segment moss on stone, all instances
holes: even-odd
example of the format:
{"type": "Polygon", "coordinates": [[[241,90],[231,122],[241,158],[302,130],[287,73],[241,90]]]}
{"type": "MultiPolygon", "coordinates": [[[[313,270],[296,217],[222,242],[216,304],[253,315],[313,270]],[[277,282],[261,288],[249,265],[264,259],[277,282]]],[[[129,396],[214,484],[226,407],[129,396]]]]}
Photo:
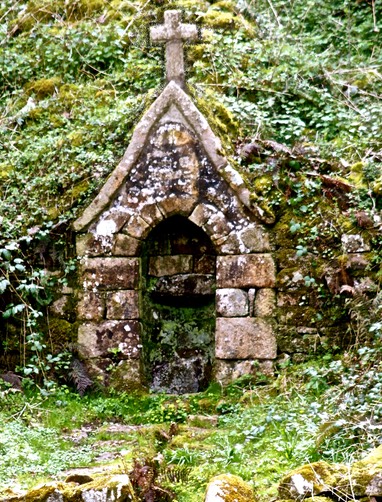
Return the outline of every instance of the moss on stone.
{"type": "Polygon", "coordinates": [[[225,502],[247,502],[255,499],[254,493],[252,487],[241,478],[231,474],[222,474],[211,479],[207,489],[207,494],[210,489],[215,495],[216,491],[213,487],[217,488],[217,498],[213,498],[212,494],[211,499],[207,496],[205,500],[221,500],[225,502]]]}
{"type": "Polygon", "coordinates": [[[77,324],[73,324],[63,319],[52,318],[49,323],[49,332],[51,341],[54,347],[62,347],[63,344],[75,342],[77,337],[77,324]]]}
{"type": "Polygon", "coordinates": [[[53,95],[53,94],[57,93],[61,83],[61,79],[58,77],[53,77],[51,78],[45,78],[33,81],[25,85],[25,90],[29,95],[32,94],[39,100],[41,100],[53,95]]]}
{"type": "Polygon", "coordinates": [[[292,471],[282,478],[278,490],[281,499],[290,499],[294,500],[304,498],[307,496],[318,495],[325,491],[335,491],[349,471],[346,466],[339,464],[329,464],[323,461],[319,461],[311,464],[307,464],[292,471]]]}
{"type": "Polygon", "coordinates": [[[217,100],[213,92],[206,90],[203,96],[199,96],[191,89],[196,105],[206,119],[214,133],[222,140],[223,145],[223,154],[229,154],[234,152],[234,147],[232,142],[232,138],[237,138],[240,134],[240,127],[233,115],[222,103],[217,100]]]}

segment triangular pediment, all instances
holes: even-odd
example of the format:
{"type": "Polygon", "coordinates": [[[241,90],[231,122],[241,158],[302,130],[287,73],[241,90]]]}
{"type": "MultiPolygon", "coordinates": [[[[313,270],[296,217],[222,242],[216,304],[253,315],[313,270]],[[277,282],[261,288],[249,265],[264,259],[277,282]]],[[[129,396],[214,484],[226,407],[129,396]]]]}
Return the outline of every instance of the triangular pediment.
{"type": "Polygon", "coordinates": [[[249,198],[249,193],[240,174],[229,165],[225,157],[221,155],[221,142],[213,133],[207,121],[194,104],[190,98],[173,80],[166,87],[160,95],[150,107],[135,128],[131,141],[121,161],[111,174],[99,193],[78,219],[73,224],[75,231],[81,231],[85,229],[107,208],[135,165],[156,128],[167,123],[180,123],[192,132],[211,163],[217,171],[228,183],[245,206],[250,207],[249,198]]]}

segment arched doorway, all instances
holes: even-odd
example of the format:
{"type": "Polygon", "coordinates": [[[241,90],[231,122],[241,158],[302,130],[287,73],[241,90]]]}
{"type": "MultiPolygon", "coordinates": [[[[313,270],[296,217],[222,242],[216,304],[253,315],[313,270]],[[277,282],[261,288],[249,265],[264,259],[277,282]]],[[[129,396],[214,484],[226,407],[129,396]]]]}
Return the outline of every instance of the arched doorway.
{"type": "Polygon", "coordinates": [[[143,331],[142,336],[144,369],[147,382],[153,391],[172,393],[181,393],[198,392],[207,386],[211,378],[214,352],[215,328],[215,288],[216,254],[209,237],[198,226],[181,216],[172,216],[157,225],[150,233],[144,243],[142,254],[142,317],[143,331]]]}

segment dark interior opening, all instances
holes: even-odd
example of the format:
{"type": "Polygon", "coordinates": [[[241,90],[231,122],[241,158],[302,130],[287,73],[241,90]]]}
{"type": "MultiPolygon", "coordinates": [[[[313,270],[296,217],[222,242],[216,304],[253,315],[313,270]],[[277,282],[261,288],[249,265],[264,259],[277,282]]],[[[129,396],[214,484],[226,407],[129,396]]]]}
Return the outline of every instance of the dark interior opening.
{"type": "Polygon", "coordinates": [[[162,222],[151,231],[145,243],[142,255],[142,267],[143,289],[142,301],[143,345],[144,363],[146,378],[152,390],[160,392],[175,393],[184,393],[197,392],[205,389],[211,379],[214,349],[215,319],[215,289],[216,255],[213,245],[205,232],[186,218],[179,216],[173,216],[162,222]]]}

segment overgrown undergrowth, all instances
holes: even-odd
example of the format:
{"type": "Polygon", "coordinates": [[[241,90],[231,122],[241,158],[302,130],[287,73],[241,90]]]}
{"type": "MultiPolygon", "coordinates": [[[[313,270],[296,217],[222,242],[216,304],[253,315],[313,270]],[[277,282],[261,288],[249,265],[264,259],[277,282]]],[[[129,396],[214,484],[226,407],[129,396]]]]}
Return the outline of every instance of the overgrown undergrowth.
{"type": "Polygon", "coordinates": [[[81,398],[66,387],[59,387],[46,396],[30,391],[24,394],[2,390],[0,438],[0,486],[4,494],[7,487],[27,488],[46,478],[63,478],[69,468],[112,463],[116,469],[129,473],[137,462],[156,464],[158,481],[176,493],[177,500],[187,502],[201,500],[209,479],[214,475],[228,472],[239,475],[253,484],[260,501],[272,500],[276,492],[277,483],[286,472],[302,464],[323,459],[332,462],[351,462],[382,442],[382,426],[375,410],[381,404],[375,394],[379,364],[376,356],[372,365],[362,352],[355,352],[340,359],[327,356],[323,359],[291,367],[284,367],[277,377],[255,384],[251,378],[244,377],[225,388],[215,384],[201,394],[177,396],[151,394],[95,393],[81,398]],[[364,385],[363,394],[350,383],[363,373],[370,385],[364,385]],[[352,367],[346,363],[352,358],[352,367]]]}

